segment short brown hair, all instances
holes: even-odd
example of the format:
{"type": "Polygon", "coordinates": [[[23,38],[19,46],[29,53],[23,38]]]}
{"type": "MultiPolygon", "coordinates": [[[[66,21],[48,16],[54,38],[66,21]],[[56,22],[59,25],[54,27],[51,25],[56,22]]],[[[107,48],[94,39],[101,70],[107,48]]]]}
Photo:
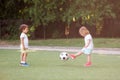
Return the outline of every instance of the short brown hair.
{"type": "Polygon", "coordinates": [[[21,24],[19,29],[21,32],[27,27],[29,26],[25,24],[21,24]]]}
{"type": "Polygon", "coordinates": [[[79,29],[79,33],[82,35],[86,35],[90,33],[88,29],[84,26],[83,26],[79,29]]]}

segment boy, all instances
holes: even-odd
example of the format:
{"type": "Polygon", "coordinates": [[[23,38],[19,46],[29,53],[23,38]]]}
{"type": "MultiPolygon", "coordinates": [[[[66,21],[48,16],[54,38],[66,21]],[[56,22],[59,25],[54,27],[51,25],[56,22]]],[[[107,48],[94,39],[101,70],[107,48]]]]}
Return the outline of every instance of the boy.
{"type": "Polygon", "coordinates": [[[86,66],[87,67],[92,65],[91,60],[91,53],[93,49],[93,40],[91,35],[90,34],[89,30],[84,26],[82,26],[79,30],[80,35],[84,37],[85,45],[80,52],[79,52],[75,54],[70,54],[70,56],[73,60],[74,59],[84,53],[85,54],[87,54],[87,63],[83,66],[86,66]]]}
{"type": "Polygon", "coordinates": [[[20,61],[21,66],[28,66],[28,64],[26,62],[27,57],[28,43],[28,39],[27,35],[26,35],[29,30],[28,29],[28,25],[24,24],[22,24],[21,26],[20,24],[20,29],[21,33],[20,37],[20,41],[21,55],[21,63],[20,61]]]}

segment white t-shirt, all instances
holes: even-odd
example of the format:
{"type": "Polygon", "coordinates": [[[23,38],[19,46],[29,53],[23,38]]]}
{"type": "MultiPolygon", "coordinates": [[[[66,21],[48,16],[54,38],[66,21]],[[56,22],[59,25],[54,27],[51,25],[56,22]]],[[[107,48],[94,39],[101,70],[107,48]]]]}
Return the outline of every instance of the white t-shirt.
{"type": "MultiPolygon", "coordinates": [[[[20,38],[20,39],[24,38],[24,44],[25,48],[28,48],[28,38],[26,34],[25,33],[21,33],[20,38]]],[[[21,49],[23,47],[21,43],[20,45],[21,49]]]]}
{"type": "Polygon", "coordinates": [[[84,37],[85,45],[87,45],[89,46],[86,48],[88,49],[93,49],[94,45],[93,44],[93,40],[91,35],[89,34],[84,37]],[[88,43],[90,39],[90,44],[88,45],[88,43]]]}

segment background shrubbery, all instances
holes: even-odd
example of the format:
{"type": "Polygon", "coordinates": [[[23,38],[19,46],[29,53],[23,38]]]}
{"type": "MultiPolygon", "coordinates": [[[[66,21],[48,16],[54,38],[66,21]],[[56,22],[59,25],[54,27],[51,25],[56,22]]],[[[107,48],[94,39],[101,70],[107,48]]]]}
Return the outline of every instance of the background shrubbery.
{"type": "Polygon", "coordinates": [[[8,0],[1,0],[0,3],[0,39],[19,39],[19,33],[20,33],[18,29],[20,24],[25,23],[29,25],[30,26],[30,30],[29,34],[31,39],[36,39],[61,38],[75,38],[79,37],[78,30],[82,25],[84,25],[88,27],[93,37],[120,37],[120,12],[120,5],[119,0],[74,0],[8,0]],[[66,28],[69,28],[69,35],[66,36],[65,34],[66,28]]]}

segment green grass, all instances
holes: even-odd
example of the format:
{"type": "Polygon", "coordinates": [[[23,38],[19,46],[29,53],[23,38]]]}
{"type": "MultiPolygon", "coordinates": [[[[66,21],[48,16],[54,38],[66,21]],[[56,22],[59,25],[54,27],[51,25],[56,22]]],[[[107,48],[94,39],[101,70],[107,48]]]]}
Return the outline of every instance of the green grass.
{"type": "Polygon", "coordinates": [[[83,66],[83,65],[86,61],[86,56],[84,55],[82,55],[74,60],[69,59],[68,61],[61,61],[59,58],[59,52],[51,51],[42,51],[30,52],[28,56],[28,62],[30,65],[29,67],[25,67],[19,66],[19,57],[20,53],[19,50],[0,50],[0,80],[120,80],[120,75],[119,77],[120,69],[120,55],[107,55],[93,54],[92,57],[93,64],[92,66],[88,68],[83,66]]]}
{"type": "MultiPolygon", "coordinates": [[[[40,40],[30,40],[29,43],[31,46],[60,46],[75,47],[80,47],[84,46],[84,42],[83,38],[80,38],[76,39],[54,39],[40,40]]],[[[96,48],[120,48],[120,38],[94,38],[94,44],[96,48]]],[[[19,45],[19,42],[21,41],[17,40],[13,40],[15,41],[11,40],[6,41],[8,40],[2,41],[4,40],[0,41],[0,44],[5,45],[6,44],[19,45]]]]}

